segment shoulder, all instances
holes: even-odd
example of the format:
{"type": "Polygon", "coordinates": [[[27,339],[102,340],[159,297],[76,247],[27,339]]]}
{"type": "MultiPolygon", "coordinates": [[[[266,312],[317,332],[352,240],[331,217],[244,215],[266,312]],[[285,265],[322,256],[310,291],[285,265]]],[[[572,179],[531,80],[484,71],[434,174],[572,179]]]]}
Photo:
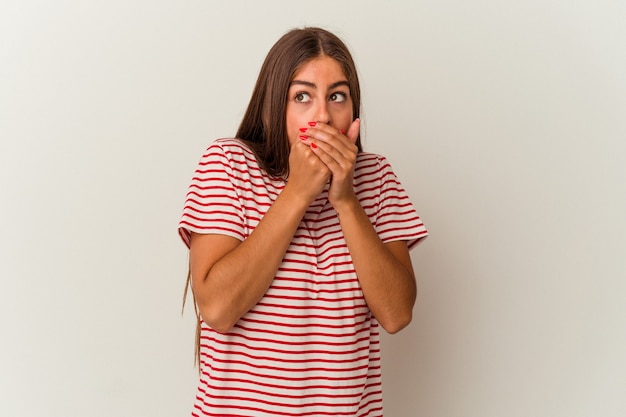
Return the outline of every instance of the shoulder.
{"type": "Polygon", "coordinates": [[[389,170],[389,165],[385,157],[381,155],[369,152],[360,152],[357,156],[354,173],[354,187],[360,199],[377,199],[380,195],[387,174],[389,170]]]}
{"type": "Polygon", "coordinates": [[[205,151],[201,159],[201,164],[211,161],[219,160],[222,164],[226,163],[235,166],[241,165],[252,166],[258,166],[257,161],[255,156],[251,149],[244,143],[240,140],[235,138],[219,138],[212,142],[205,151]]]}
{"type": "Polygon", "coordinates": [[[221,153],[227,156],[235,156],[252,157],[254,160],[254,155],[250,148],[246,144],[240,140],[235,138],[220,138],[215,140],[209,145],[207,149],[207,153],[221,153]]]}
{"type": "Polygon", "coordinates": [[[386,157],[379,154],[368,152],[362,152],[357,155],[355,166],[355,177],[362,175],[371,175],[376,174],[377,176],[381,176],[392,169],[386,157]]]}

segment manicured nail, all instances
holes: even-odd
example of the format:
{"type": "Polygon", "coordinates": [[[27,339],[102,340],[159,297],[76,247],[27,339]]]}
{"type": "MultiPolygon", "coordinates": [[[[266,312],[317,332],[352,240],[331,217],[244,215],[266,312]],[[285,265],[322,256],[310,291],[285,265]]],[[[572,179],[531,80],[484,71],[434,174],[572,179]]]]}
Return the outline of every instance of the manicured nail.
{"type": "Polygon", "coordinates": [[[298,137],[302,140],[307,140],[308,138],[309,137],[305,135],[301,135],[298,137]]]}
{"type": "Polygon", "coordinates": [[[299,128],[300,132],[304,132],[303,133],[307,131],[308,129],[309,128],[305,128],[303,127],[304,128],[299,128]]]}
{"type": "Polygon", "coordinates": [[[340,132],[343,134],[345,134],[345,131],[342,129],[340,129],[340,132]]]}
{"type": "Polygon", "coordinates": [[[317,123],[318,122],[308,122],[308,125],[312,127],[315,127],[317,123]]]}
{"type": "Polygon", "coordinates": [[[313,142],[312,141],[311,146],[314,150],[315,149],[317,148],[317,145],[313,142]]]}

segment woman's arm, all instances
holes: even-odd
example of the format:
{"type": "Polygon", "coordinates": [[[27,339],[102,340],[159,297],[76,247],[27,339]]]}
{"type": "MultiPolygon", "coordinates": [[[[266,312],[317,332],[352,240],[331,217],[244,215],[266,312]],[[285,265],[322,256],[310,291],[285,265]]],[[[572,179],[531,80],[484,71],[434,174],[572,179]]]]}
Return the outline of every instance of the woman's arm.
{"type": "Polygon", "coordinates": [[[361,122],[357,119],[350,127],[345,135],[333,127],[323,124],[319,124],[308,131],[310,144],[315,143],[312,147],[315,153],[333,174],[329,191],[329,199],[338,214],[343,233],[353,261],[365,299],[372,313],[387,332],[394,333],[408,325],[412,317],[412,311],[416,297],[416,283],[406,241],[399,241],[383,244],[357,198],[354,190],[353,181],[354,166],[358,149],[354,146],[361,122]]]}
{"type": "Polygon", "coordinates": [[[329,172],[307,146],[301,143],[295,143],[290,152],[290,174],[288,183],[252,233],[244,241],[228,236],[212,234],[207,235],[192,233],[190,248],[190,266],[192,277],[192,288],[203,320],[214,329],[221,332],[228,332],[239,318],[252,308],[262,297],[269,287],[304,214],[312,201],[318,196],[328,179],[329,172]]]}
{"type": "Polygon", "coordinates": [[[406,241],[395,241],[383,244],[356,197],[351,203],[336,207],[341,225],[365,299],[371,311],[383,328],[389,333],[396,333],[409,324],[412,318],[412,312],[417,292],[415,279],[406,241]]]}

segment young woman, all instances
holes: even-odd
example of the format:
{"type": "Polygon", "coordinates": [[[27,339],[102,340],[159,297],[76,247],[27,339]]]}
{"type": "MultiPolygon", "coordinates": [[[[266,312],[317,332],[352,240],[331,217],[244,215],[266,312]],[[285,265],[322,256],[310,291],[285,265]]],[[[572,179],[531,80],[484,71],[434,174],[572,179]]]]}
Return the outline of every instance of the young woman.
{"type": "Polygon", "coordinates": [[[416,283],[408,251],[428,233],[385,157],[362,151],[359,129],[360,89],[354,62],[344,43],[330,32],[317,28],[302,28],[287,33],[269,50],[236,138],[215,140],[203,155],[189,189],[178,232],[190,250],[190,283],[199,314],[200,379],[193,416],[382,416],[382,402],[379,325],[392,334],[409,324],[416,295],[416,283]]]}

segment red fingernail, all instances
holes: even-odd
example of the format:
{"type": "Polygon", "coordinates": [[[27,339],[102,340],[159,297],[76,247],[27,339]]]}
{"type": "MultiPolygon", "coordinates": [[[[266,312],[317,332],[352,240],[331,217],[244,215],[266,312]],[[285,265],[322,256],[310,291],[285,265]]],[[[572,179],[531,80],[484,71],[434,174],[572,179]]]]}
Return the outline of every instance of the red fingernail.
{"type": "Polygon", "coordinates": [[[311,147],[315,149],[316,147],[317,149],[317,145],[313,142],[312,144],[311,142],[311,147]]]}
{"type": "Polygon", "coordinates": [[[308,125],[312,127],[316,126],[317,122],[308,122],[308,125]]]}
{"type": "Polygon", "coordinates": [[[301,133],[302,131],[303,133],[307,131],[309,129],[307,128],[301,128],[299,129],[301,133]]]}
{"type": "Polygon", "coordinates": [[[302,140],[307,140],[308,138],[308,136],[302,135],[301,135],[298,137],[302,140]]]}
{"type": "Polygon", "coordinates": [[[343,134],[345,134],[345,131],[342,129],[340,129],[340,132],[343,134]]]}

